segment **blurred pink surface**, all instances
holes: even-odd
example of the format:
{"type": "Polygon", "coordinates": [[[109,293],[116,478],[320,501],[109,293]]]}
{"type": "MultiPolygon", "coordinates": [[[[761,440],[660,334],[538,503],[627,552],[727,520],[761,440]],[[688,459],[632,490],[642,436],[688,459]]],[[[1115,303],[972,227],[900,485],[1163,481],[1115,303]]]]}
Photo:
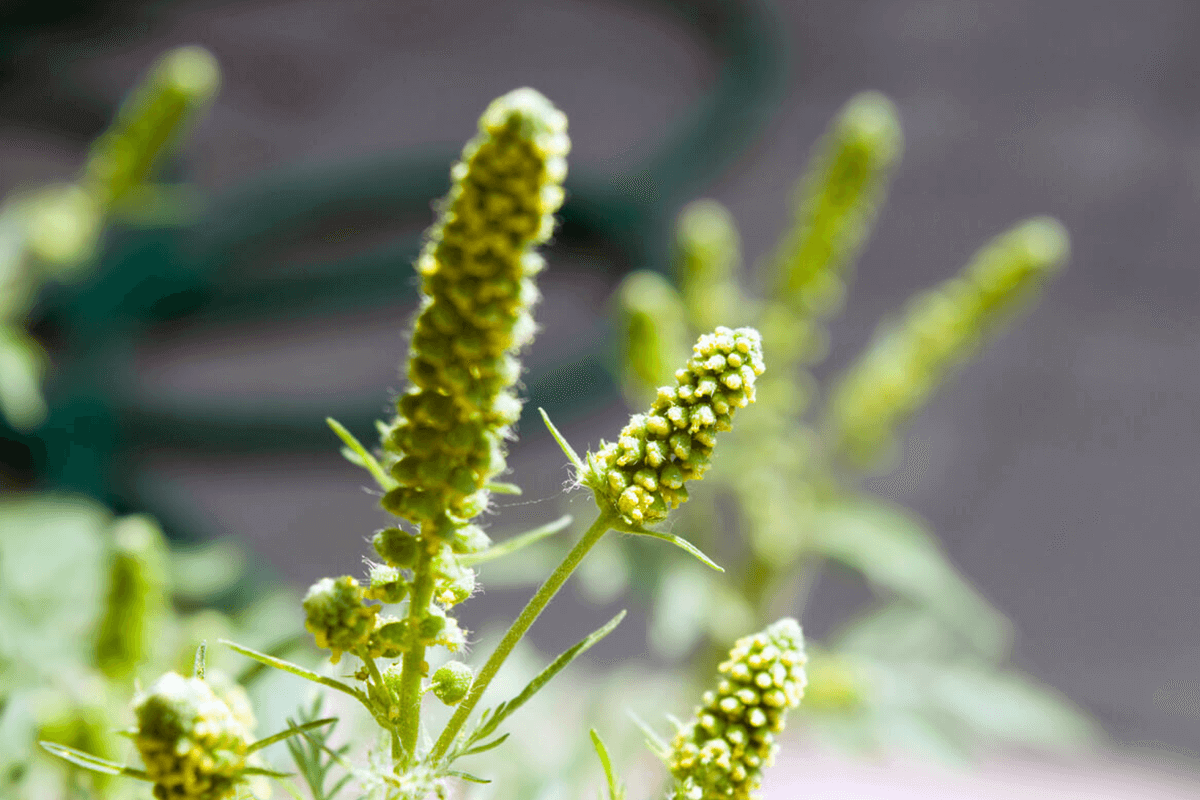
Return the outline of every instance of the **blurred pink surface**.
{"type": "Polygon", "coordinates": [[[1028,757],[998,757],[969,768],[938,766],[925,761],[894,759],[864,760],[810,746],[785,746],[768,774],[762,795],[765,800],[812,797],[827,800],[931,800],[946,798],[958,800],[1013,800],[1017,798],[1054,798],[1064,800],[1177,800],[1200,797],[1200,773],[1190,772],[1169,753],[1160,759],[1151,754],[1140,760],[1109,752],[1069,761],[1051,761],[1028,757]]]}

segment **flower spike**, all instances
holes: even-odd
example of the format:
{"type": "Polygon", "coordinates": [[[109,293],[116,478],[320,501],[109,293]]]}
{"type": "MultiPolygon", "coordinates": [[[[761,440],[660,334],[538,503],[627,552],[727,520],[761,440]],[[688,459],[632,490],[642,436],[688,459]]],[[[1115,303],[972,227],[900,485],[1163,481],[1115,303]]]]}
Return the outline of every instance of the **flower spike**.
{"type": "Polygon", "coordinates": [[[733,412],[755,401],[755,379],[764,372],[760,335],[752,328],[731,329],[719,326],[713,333],[701,335],[685,368],[676,371],[676,387],[661,387],[648,413],[634,415],[615,443],[602,442],[597,453],[589,453],[579,480],[592,489],[602,510],[612,509],[627,526],[638,527],[662,521],[670,511],[688,498],[685,481],[701,478],[708,468],[717,432],[730,430],[733,412]]]}
{"type": "Polygon", "coordinates": [[[795,619],[785,618],[768,627],[765,631],[737,640],[726,661],[719,666],[720,677],[715,691],[706,691],[693,719],[676,734],[666,759],[676,783],[668,796],[671,800],[751,800],[760,786],[762,769],[771,765],[775,748],[775,734],[783,731],[786,712],[799,705],[806,682],[802,631],[795,619]]]}

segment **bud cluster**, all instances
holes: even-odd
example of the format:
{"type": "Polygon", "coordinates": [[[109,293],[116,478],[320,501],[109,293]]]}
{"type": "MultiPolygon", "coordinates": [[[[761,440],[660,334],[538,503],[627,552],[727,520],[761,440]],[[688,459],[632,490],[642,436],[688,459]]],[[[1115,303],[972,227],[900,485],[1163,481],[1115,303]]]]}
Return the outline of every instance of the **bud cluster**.
{"type": "Polygon", "coordinates": [[[402,518],[449,533],[455,521],[473,518],[487,505],[486,483],[505,468],[503,443],[522,408],[512,389],[520,371],[513,353],[530,340],[535,327],[529,311],[539,296],[532,278],[545,264],[532,248],[550,237],[554,213],[562,203],[568,144],[565,115],[533,89],[519,89],[493,101],[480,120],[480,134],[465,147],[462,161],[452,170],[453,185],[416,266],[422,278],[423,304],[415,325],[408,370],[411,387],[397,402],[398,416],[382,442],[398,487],[385,495],[384,507],[402,518]]]}
{"type": "Polygon", "coordinates": [[[730,430],[733,411],[755,401],[755,379],[764,372],[760,336],[753,328],[717,328],[714,333],[701,335],[685,368],[676,371],[676,387],[661,387],[648,413],[634,415],[615,443],[602,442],[597,453],[589,453],[580,481],[592,488],[601,507],[612,507],[628,525],[652,524],[665,519],[669,511],[684,502],[689,496],[684,482],[700,478],[708,468],[717,432],[730,430]]]}
{"type": "Polygon", "coordinates": [[[726,661],[719,666],[721,676],[716,689],[706,692],[693,720],[674,737],[667,763],[675,779],[674,798],[681,800],[749,800],[760,786],[762,769],[771,765],[776,746],[773,735],[783,730],[786,712],[799,705],[806,682],[802,631],[795,619],[785,618],[768,627],[765,631],[738,640],[726,661]]]}
{"type": "Polygon", "coordinates": [[[142,757],[147,773],[154,784],[153,793],[158,800],[222,800],[233,795],[238,783],[242,781],[250,739],[248,730],[224,701],[201,678],[185,678],[174,672],[168,672],[135,699],[134,710],[137,720],[136,746],[142,757]]]}

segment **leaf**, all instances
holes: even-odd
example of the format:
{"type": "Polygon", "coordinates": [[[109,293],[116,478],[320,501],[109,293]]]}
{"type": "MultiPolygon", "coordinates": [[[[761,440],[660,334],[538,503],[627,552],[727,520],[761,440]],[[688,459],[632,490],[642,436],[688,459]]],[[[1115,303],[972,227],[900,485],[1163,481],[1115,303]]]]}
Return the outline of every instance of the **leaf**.
{"type": "Polygon", "coordinates": [[[609,791],[609,800],[623,800],[625,792],[623,786],[614,775],[610,757],[606,748],[597,730],[592,727],[590,734],[593,744],[604,770],[609,791]]]}
{"type": "Polygon", "coordinates": [[[544,409],[539,407],[539,411],[547,428],[566,456],[577,471],[583,470],[584,466],[582,461],[572,447],[552,423],[544,409]]]}
{"type": "Polygon", "coordinates": [[[257,661],[267,666],[275,668],[337,690],[356,698],[370,710],[372,707],[367,697],[360,691],[336,679],[324,676],[288,661],[264,654],[222,638],[219,642],[241,654],[257,661]]]}
{"type": "Polygon", "coordinates": [[[288,729],[252,743],[247,750],[247,754],[252,753],[276,743],[302,733],[307,730],[337,722],[337,717],[330,717],[305,723],[298,726],[294,724],[288,729]]]}
{"type": "Polygon", "coordinates": [[[481,784],[487,784],[491,782],[490,779],[486,779],[467,773],[459,771],[448,770],[445,774],[448,776],[455,777],[474,783],[481,784]]]}
{"type": "Polygon", "coordinates": [[[485,752],[498,746],[504,742],[511,734],[506,733],[486,743],[471,748],[459,754],[460,757],[485,752]]]}
{"type": "Polygon", "coordinates": [[[494,711],[479,727],[468,740],[468,746],[494,732],[501,722],[516,711],[577,657],[581,655],[614,630],[626,615],[626,611],[622,610],[601,628],[595,631],[559,656],[541,672],[514,698],[497,706],[494,711]]]}
{"type": "Polygon", "coordinates": [[[39,745],[50,753],[71,763],[88,770],[102,774],[111,775],[122,775],[146,781],[152,781],[145,771],[125,766],[115,762],[95,756],[73,748],[53,742],[39,741],[39,745]]]}
{"type": "Polygon", "coordinates": [[[0,328],[0,418],[6,419],[12,427],[19,431],[31,431],[46,418],[47,408],[41,389],[41,383],[47,359],[41,347],[26,335],[14,329],[0,328]]]}
{"type": "Polygon", "coordinates": [[[523,490],[517,485],[512,483],[502,482],[491,482],[483,486],[487,491],[498,494],[517,495],[521,495],[523,490]]]}
{"type": "Polygon", "coordinates": [[[248,766],[244,766],[242,772],[247,775],[257,775],[279,779],[293,777],[294,773],[281,772],[260,767],[248,766]]]}
{"type": "Polygon", "coordinates": [[[630,719],[642,732],[646,739],[646,744],[659,759],[665,761],[670,751],[670,749],[666,742],[643,720],[639,717],[630,709],[625,712],[630,719]]]}
{"type": "Polygon", "coordinates": [[[718,572],[724,572],[725,570],[687,540],[673,534],[654,531],[639,527],[614,525],[613,529],[628,534],[646,536],[668,542],[688,553],[710,568],[718,572]]]}
{"type": "Polygon", "coordinates": [[[508,539],[481,552],[459,555],[458,559],[459,563],[465,566],[473,566],[503,557],[535,543],[542,539],[566,529],[572,522],[574,518],[570,515],[565,515],[558,519],[520,535],[508,539]]]}
{"type": "Polygon", "coordinates": [[[835,503],[818,510],[813,523],[813,551],[861,572],[875,588],[887,590],[925,607],[968,638],[984,653],[995,659],[1006,657],[1011,641],[1011,626],[1007,619],[989,604],[951,565],[936,537],[907,511],[878,500],[865,498],[835,503]]]}
{"type": "Polygon", "coordinates": [[[396,487],[397,483],[384,469],[378,461],[357,439],[351,432],[331,417],[326,419],[326,423],[342,441],[355,458],[348,458],[352,463],[365,469],[369,472],[382,489],[388,491],[396,487]]]}

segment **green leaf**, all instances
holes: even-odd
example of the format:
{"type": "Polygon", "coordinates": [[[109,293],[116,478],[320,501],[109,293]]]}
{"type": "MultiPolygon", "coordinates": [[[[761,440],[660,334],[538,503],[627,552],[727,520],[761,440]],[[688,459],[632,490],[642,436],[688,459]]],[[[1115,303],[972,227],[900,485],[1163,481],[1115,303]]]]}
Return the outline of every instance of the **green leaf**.
{"type": "Polygon", "coordinates": [[[302,733],[307,730],[337,722],[337,717],[330,717],[305,723],[298,726],[294,725],[288,729],[252,743],[247,750],[247,754],[252,753],[276,743],[302,733]]]}
{"type": "Polygon", "coordinates": [[[658,758],[665,761],[670,751],[668,744],[658,734],[651,726],[639,717],[630,709],[625,712],[630,719],[642,732],[645,737],[647,745],[658,758]]]}
{"type": "Polygon", "coordinates": [[[365,469],[369,472],[381,488],[388,491],[396,487],[397,483],[384,469],[375,457],[347,429],[331,417],[326,419],[327,424],[342,441],[354,457],[348,459],[352,463],[365,469]]]}
{"type": "Polygon", "coordinates": [[[508,732],[488,742],[471,748],[460,753],[460,757],[481,753],[493,749],[503,743],[510,735],[508,732]]]}
{"type": "Polygon", "coordinates": [[[322,685],[338,690],[355,698],[368,708],[373,710],[369,700],[362,692],[349,685],[330,677],[324,676],[288,661],[264,654],[230,641],[223,639],[219,642],[239,653],[263,664],[298,676],[322,685]]]}
{"type": "Polygon", "coordinates": [[[22,332],[0,326],[0,418],[5,418],[17,431],[30,431],[46,418],[47,407],[41,391],[41,383],[47,359],[41,347],[22,332]]]}
{"type": "Polygon", "coordinates": [[[605,774],[609,792],[609,800],[624,800],[625,791],[623,785],[616,779],[609,754],[597,730],[592,727],[590,734],[594,747],[601,762],[605,774]]]}
{"type": "Polygon", "coordinates": [[[517,485],[512,483],[502,482],[491,482],[483,486],[487,491],[498,494],[517,495],[521,495],[523,490],[517,485]]]}
{"type": "Polygon", "coordinates": [[[514,698],[497,706],[491,716],[481,722],[480,726],[468,741],[468,746],[494,732],[502,721],[515,712],[576,658],[585,652],[614,630],[626,615],[626,611],[622,610],[601,628],[595,631],[559,656],[541,672],[514,698]]]}
{"type": "Polygon", "coordinates": [[[572,522],[574,518],[570,515],[565,515],[558,519],[520,535],[508,539],[481,552],[459,555],[458,559],[459,563],[465,566],[473,566],[484,563],[509,555],[538,541],[566,529],[572,522]]]}
{"type": "Polygon", "coordinates": [[[490,779],[486,779],[467,773],[459,771],[448,770],[445,774],[451,777],[456,777],[463,780],[479,784],[487,784],[491,782],[490,779]]]}
{"type": "Polygon", "coordinates": [[[701,563],[718,572],[724,572],[725,570],[687,540],[673,534],[654,531],[639,527],[620,525],[614,525],[613,529],[623,533],[650,537],[671,543],[698,559],[701,563]]]}
{"type": "Polygon", "coordinates": [[[1011,627],[1007,619],[989,604],[952,566],[937,539],[921,522],[904,509],[879,500],[863,498],[837,502],[818,510],[812,525],[812,547],[815,552],[861,572],[874,587],[892,592],[927,609],[970,640],[984,653],[994,659],[1005,658],[1011,643],[1011,627]]]}
{"type": "Polygon", "coordinates": [[[39,745],[48,752],[75,765],[94,772],[107,775],[122,775],[146,781],[152,781],[145,771],[125,766],[115,762],[95,756],[73,748],[53,742],[39,741],[39,745]]]}
{"type": "Polygon", "coordinates": [[[584,464],[575,451],[550,420],[544,409],[539,407],[539,411],[550,433],[578,472],[584,468],[584,464]]]}
{"type": "Polygon", "coordinates": [[[282,772],[259,767],[247,766],[243,768],[243,773],[247,775],[257,775],[280,779],[293,777],[295,773],[282,772]]]}

